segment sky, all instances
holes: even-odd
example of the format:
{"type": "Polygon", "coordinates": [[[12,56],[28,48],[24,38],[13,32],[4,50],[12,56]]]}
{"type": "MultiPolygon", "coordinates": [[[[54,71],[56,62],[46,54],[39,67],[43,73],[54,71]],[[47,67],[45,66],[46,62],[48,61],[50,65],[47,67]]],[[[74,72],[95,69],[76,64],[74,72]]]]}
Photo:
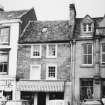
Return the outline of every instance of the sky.
{"type": "Polygon", "coordinates": [[[75,5],[77,13],[77,17],[82,17],[82,19],[85,15],[89,14],[92,17],[103,17],[105,14],[105,0],[0,0],[0,4],[3,6],[6,11],[9,10],[18,10],[29,9],[33,7],[35,8],[36,15],[38,20],[68,20],[69,18],[69,4],[71,3],[75,3],[75,5]]]}

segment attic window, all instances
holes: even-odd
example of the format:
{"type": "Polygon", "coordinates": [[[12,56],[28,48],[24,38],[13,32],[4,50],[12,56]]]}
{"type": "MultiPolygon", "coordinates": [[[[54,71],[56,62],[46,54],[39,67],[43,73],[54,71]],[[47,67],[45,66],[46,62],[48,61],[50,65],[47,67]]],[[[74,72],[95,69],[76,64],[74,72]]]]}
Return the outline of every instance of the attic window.
{"type": "Polygon", "coordinates": [[[90,23],[84,23],[83,26],[83,31],[86,32],[91,32],[92,30],[92,24],[90,23]]]}
{"type": "Polygon", "coordinates": [[[47,32],[48,28],[46,27],[45,26],[42,30],[42,32],[47,32]]]}

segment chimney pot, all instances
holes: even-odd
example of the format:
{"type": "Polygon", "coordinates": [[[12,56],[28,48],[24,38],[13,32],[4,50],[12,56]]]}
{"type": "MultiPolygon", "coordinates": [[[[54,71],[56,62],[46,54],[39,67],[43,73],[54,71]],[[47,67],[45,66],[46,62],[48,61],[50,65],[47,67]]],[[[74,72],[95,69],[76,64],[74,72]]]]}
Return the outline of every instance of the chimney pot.
{"type": "Polygon", "coordinates": [[[0,4],[0,11],[4,11],[4,7],[0,4]]]}

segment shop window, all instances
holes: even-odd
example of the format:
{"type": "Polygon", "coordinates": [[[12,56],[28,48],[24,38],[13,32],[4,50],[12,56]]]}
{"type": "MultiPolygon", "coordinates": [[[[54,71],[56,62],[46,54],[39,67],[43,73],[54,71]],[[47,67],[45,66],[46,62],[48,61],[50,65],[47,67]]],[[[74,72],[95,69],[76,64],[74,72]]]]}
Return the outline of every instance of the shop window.
{"type": "Polygon", "coordinates": [[[87,44],[83,44],[83,64],[88,64],[88,65],[93,63],[93,52],[92,43],[85,43],[87,44]]]}
{"type": "Polygon", "coordinates": [[[2,51],[0,51],[0,74],[4,73],[3,74],[5,73],[6,75],[8,71],[8,64],[9,52],[4,50],[2,51]]]}
{"type": "Polygon", "coordinates": [[[57,56],[57,45],[55,44],[48,44],[47,47],[47,58],[56,58],[57,56]]]}
{"type": "Polygon", "coordinates": [[[10,91],[4,91],[3,94],[3,96],[5,96],[7,100],[12,100],[12,91],[8,92],[10,91]]]}
{"type": "Polygon", "coordinates": [[[62,92],[58,92],[56,93],[55,91],[54,93],[50,93],[49,98],[49,100],[63,100],[64,98],[64,93],[62,92]]]}
{"type": "Polygon", "coordinates": [[[0,29],[0,44],[8,44],[9,42],[9,38],[10,34],[9,36],[10,32],[10,28],[8,27],[3,27],[1,28],[0,29]]]}
{"type": "Polygon", "coordinates": [[[93,80],[91,79],[80,79],[80,100],[82,101],[86,99],[92,99],[93,97],[93,80]]]}
{"type": "Polygon", "coordinates": [[[34,105],[34,92],[27,92],[29,91],[26,92],[22,91],[21,94],[21,99],[24,100],[25,100],[29,101],[29,105],[34,105]]]}

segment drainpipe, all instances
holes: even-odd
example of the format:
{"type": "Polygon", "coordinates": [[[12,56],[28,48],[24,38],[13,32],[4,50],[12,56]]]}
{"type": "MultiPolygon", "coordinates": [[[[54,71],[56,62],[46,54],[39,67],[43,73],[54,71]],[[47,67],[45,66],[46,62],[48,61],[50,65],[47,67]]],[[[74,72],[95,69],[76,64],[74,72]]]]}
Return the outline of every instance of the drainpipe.
{"type": "MultiPolygon", "coordinates": [[[[95,50],[94,48],[95,52],[95,60],[94,58],[95,62],[95,73],[94,78],[93,85],[94,89],[93,87],[93,95],[94,93],[93,97],[94,95],[94,99],[100,99],[101,97],[101,82],[100,69],[100,39],[98,36],[95,40],[95,50]]],[[[93,53],[93,55],[94,55],[94,54],[93,53]]]]}
{"type": "Polygon", "coordinates": [[[72,77],[71,82],[72,80],[72,86],[71,90],[73,91],[71,91],[72,97],[71,101],[72,99],[71,105],[76,105],[75,94],[75,63],[76,59],[75,61],[76,57],[76,41],[74,39],[71,43],[70,41],[71,47],[71,67],[72,77]]]}

